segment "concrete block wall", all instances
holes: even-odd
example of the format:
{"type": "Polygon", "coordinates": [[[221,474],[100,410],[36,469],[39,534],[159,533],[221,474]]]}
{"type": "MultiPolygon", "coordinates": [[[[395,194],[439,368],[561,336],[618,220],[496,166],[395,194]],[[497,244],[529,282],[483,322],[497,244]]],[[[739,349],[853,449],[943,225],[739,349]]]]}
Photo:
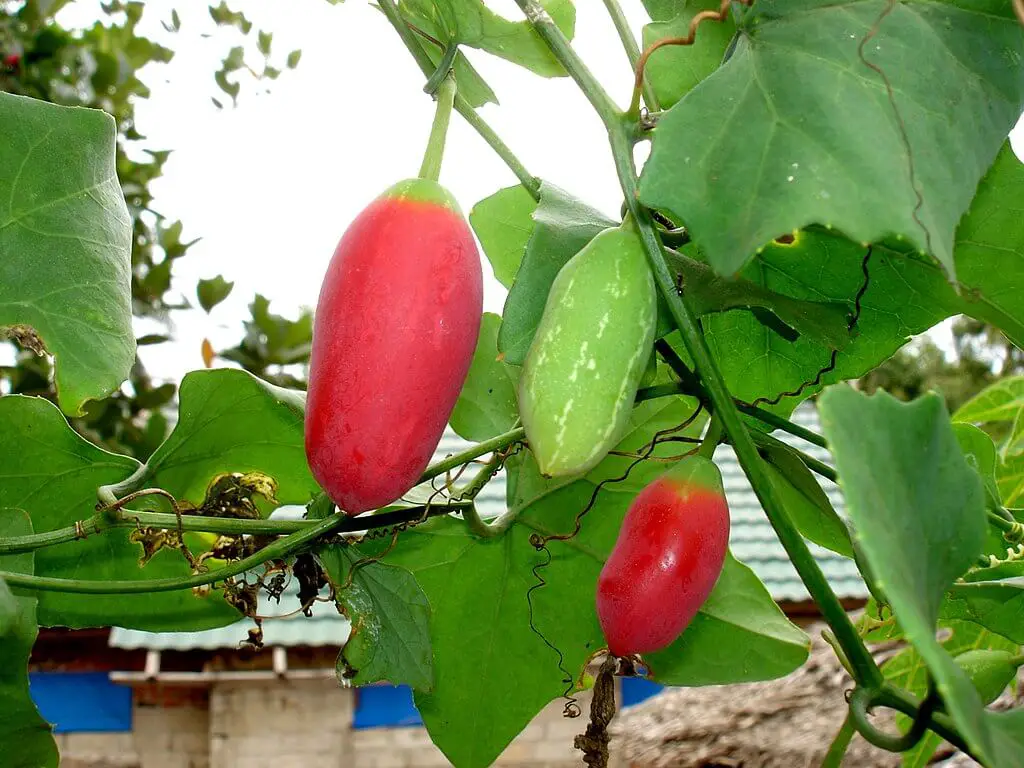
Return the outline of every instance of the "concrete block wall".
{"type": "MultiPolygon", "coordinates": [[[[171,701],[154,700],[153,696],[136,696],[133,732],[116,734],[62,734],[58,738],[64,768],[310,768],[441,768],[450,764],[422,727],[381,728],[360,730],[352,729],[355,692],[340,688],[333,678],[319,679],[214,683],[207,697],[171,697],[171,701]]],[[[563,703],[557,700],[544,709],[495,762],[501,768],[565,768],[581,766],[581,755],[573,748],[573,737],[586,728],[590,697],[585,693],[578,698],[584,715],[573,720],[562,717],[563,703]]]]}

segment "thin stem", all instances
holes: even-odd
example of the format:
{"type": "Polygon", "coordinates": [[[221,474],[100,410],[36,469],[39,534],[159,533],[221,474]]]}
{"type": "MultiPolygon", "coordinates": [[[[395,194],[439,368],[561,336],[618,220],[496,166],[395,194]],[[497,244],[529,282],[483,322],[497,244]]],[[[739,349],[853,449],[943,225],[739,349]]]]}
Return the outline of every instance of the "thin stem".
{"type": "Polygon", "coordinates": [[[752,487],[793,564],[851,662],[857,683],[875,689],[882,681],[881,673],[796,527],[786,512],[778,492],[767,476],[756,446],[748,433],[731,395],[705,341],[695,316],[679,295],[663,254],[663,248],[648,211],[640,205],[631,142],[623,116],[615,110],[609,98],[573,50],[565,37],[535,0],[515,0],[555,56],[580,87],[605,124],[624,197],[637,226],[652,272],[701,377],[709,397],[752,487]]]}
{"type": "Polygon", "coordinates": [[[723,432],[720,420],[712,415],[705,435],[702,441],[697,453],[701,456],[709,460],[713,459],[714,452],[722,437],[723,432]]]}
{"type": "Polygon", "coordinates": [[[454,63],[458,50],[458,45],[453,43],[448,46],[445,50],[435,72],[429,77],[423,89],[426,94],[433,96],[436,94],[442,83],[453,70],[454,63]]]}
{"type": "Polygon", "coordinates": [[[101,486],[97,489],[97,497],[104,506],[113,507],[121,497],[140,488],[143,484],[149,472],[148,464],[141,464],[132,475],[118,483],[101,486]]]}
{"type": "Polygon", "coordinates": [[[755,443],[770,447],[783,447],[796,453],[804,464],[815,473],[835,483],[838,482],[838,474],[834,468],[780,440],[764,433],[753,431],[750,434],[755,443]]]}
{"type": "MultiPolygon", "coordinates": [[[[771,426],[803,439],[822,448],[828,448],[825,437],[769,411],[745,403],[734,398],[737,408],[743,413],[771,426]]],[[[682,392],[702,399],[706,401],[709,396],[694,375],[675,351],[665,340],[661,339],[655,345],[658,352],[681,380],[679,384],[682,392]]]]}
{"type": "MultiPolygon", "coordinates": [[[[636,66],[641,54],[638,45],[626,18],[617,0],[604,0],[604,5],[610,16],[621,41],[631,67],[635,73],[636,66]]],[[[660,111],[660,106],[656,94],[648,78],[644,76],[642,82],[642,92],[645,103],[650,111],[660,111]]]]}
{"type": "Polygon", "coordinates": [[[821,768],[841,768],[842,762],[851,741],[856,732],[848,713],[832,742],[821,764],[821,768]]]}
{"type": "Polygon", "coordinates": [[[485,454],[503,449],[516,442],[523,440],[526,434],[522,427],[518,427],[451,456],[428,468],[420,478],[419,483],[423,483],[428,481],[485,454]]]}
{"type": "MultiPolygon", "coordinates": [[[[462,95],[455,95],[454,107],[501,158],[517,177],[522,185],[535,199],[539,200],[540,181],[529,173],[525,167],[462,95]]],[[[409,27],[401,17],[393,0],[378,0],[378,6],[392,25],[419,66],[424,75],[428,77],[437,69],[413,31],[409,27]]]]}
{"type": "Polygon", "coordinates": [[[450,119],[456,93],[456,84],[453,76],[449,73],[441,82],[437,94],[437,106],[427,146],[419,173],[419,178],[437,181],[439,177],[450,119]]]}
{"type": "Polygon", "coordinates": [[[305,547],[319,538],[335,531],[345,522],[347,516],[337,513],[327,518],[263,547],[259,552],[213,571],[197,574],[190,577],[146,580],[85,580],[45,577],[15,573],[0,572],[0,577],[10,586],[39,591],[55,591],[80,594],[133,594],[182,590],[216,583],[258,567],[268,561],[283,558],[305,547]]]}
{"type": "MultiPolygon", "coordinates": [[[[878,706],[889,707],[913,718],[919,713],[922,703],[906,691],[895,686],[889,682],[885,682],[874,696],[874,703],[878,706]]],[[[937,734],[969,756],[978,759],[964,741],[952,719],[945,713],[932,711],[927,726],[937,734]]]]}

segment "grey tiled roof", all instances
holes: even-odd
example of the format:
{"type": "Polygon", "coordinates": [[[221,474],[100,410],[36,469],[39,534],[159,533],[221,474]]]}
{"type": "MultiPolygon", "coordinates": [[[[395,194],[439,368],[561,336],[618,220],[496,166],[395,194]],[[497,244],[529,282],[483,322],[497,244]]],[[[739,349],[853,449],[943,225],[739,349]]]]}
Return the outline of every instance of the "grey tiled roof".
{"type": "MultiPolygon", "coordinates": [[[[763,512],[730,447],[720,446],[714,457],[722,472],[732,520],[730,542],[734,555],[753,569],[777,601],[800,601],[808,599],[808,595],[763,512]]],[[[338,646],[348,637],[348,622],[328,603],[316,603],[312,619],[300,616],[264,622],[264,643],[269,646],[338,646]]],[[[252,622],[242,621],[222,628],[192,633],[155,633],[118,629],[112,631],[110,642],[113,647],[170,650],[231,648],[244,640],[252,622]]],[[[839,598],[867,598],[867,591],[852,561],[811,544],[812,552],[839,598]]],[[[505,510],[505,476],[500,473],[477,497],[478,508],[483,517],[495,516],[505,510]]],[[[471,445],[450,431],[445,433],[435,453],[435,461],[462,450],[471,445]]],[[[823,461],[829,460],[827,452],[798,438],[776,432],[777,437],[823,461]]],[[[817,412],[809,405],[803,405],[792,418],[795,422],[816,431],[818,427],[817,412]]],[[[281,607],[261,599],[260,613],[264,615],[283,614],[293,609],[296,600],[283,599],[281,607]]],[[[828,481],[821,483],[839,513],[844,511],[838,487],[828,481]]],[[[291,514],[302,511],[294,508],[291,514]]]]}

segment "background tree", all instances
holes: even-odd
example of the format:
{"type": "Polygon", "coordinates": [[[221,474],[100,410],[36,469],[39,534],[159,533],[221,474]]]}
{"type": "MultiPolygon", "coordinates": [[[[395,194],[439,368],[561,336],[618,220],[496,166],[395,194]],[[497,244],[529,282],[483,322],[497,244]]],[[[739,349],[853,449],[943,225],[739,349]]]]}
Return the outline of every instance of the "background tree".
{"type": "MultiPolygon", "coordinates": [[[[151,95],[139,72],[148,65],[170,62],[176,52],[140,34],[138,27],[144,13],[144,3],[115,0],[101,5],[103,16],[86,28],[66,28],[55,18],[70,0],[0,1],[0,90],[60,104],[103,109],[114,117],[118,126],[117,170],[133,222],[132,265],[132,308],[135,318],[155,322],[159,332],[139,335],[139,346],[159,345],[171,339],[174,312],[190,308],[192,294],[207,311],[229,295],[231,284],[219,277],[202,281],[193,290],[171,291],[175,263],[187,255],[191,242],[182,242],[182,222],[167,220],[154,206],[150,185],[161,175],[170,150],[149,148],[135,118],[135,102],[151,95]]],[[[138,358],[127,383],[110,397],[89,403],[85,415],[71,422],[76,431],[114,451],[145,459],[168,434],[168,412],[177,392],[174,382],[154,382],[138,358]]],[[[255,28],[245,16],[222,3],[209,6],[210,21],[240,45],[230,47],[213,79],[220,93],[211,97],[216,105],[236,102],[242,88],[239,72],[263,82],[276,79],[284,69],[297,66],[301,52],[288,52],[283,65],[272,56],[272,34],[255,28]],[[248,63],[245,42],[254,40],[259,66],[248,63]]],[[[227,358],[260,375],[275,376],[272,366],[296,356],[283,354],[281,344],[302,349],[303,328],[311,326],[308,317],[295,323],[266,312],[267,300],[257,296],[244,338],[227,358]]],[[[50,359],[34,350],[29,339],[10,339],[16,350],[14,365],[0,366],[0,393],[34,394],[56,400],[50,359]]],[[[180,31],[181,22],[176,10],[163,25],[170,34],[180,31]]],[[[306,356],[310,331],[305,331],[306,356]]]]}

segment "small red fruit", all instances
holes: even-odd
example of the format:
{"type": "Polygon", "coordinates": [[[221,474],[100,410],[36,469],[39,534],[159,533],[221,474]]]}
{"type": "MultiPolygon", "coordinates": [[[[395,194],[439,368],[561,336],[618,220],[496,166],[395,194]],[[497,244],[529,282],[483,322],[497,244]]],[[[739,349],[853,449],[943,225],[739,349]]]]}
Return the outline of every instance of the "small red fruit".
{"type": "Polygon", "coordinates": [[[417,179],[397,183],[361,212],[341,238],[324,278],[315,318],[305,421],[305,452],[314,476],[335,503],[351,516],[392,503],[415,485],[435,450],[465,380],[476,345],[482,311],[482,272],[476,244],[456,202],[444,188],[432,181],[417,179]]]}
{"type": "Polygon", "coordinates": [[[721,572],[727,552],[729,533],[729,514],[719,471],[712,461],[696,456],[685,459],[644,488],[630,506],[613,549],[601,572],[597,587],[597,612],[610,652],[618,657],[661,651],[683,632],[712,591],[721,572]]]}
{"type": "Polygon", "coordinates": [[[20,54],[13,53],[4,56],[3,63],[7,68],[12,69],[16,68],[19,64],[21,60],[20,54]]]}

